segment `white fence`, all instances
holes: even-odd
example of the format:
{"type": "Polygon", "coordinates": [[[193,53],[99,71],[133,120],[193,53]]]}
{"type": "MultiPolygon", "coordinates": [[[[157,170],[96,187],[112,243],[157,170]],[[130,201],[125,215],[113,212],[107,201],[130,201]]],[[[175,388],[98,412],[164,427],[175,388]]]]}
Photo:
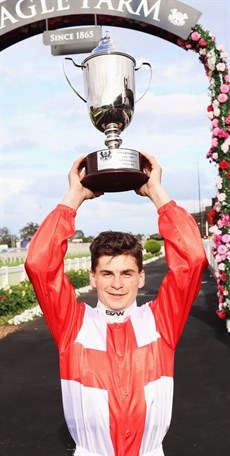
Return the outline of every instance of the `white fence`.
{"type": "MultiPolygon", "coordinates": [[[[20,282],[28,278],[23,264],[17,266],[4,266],[0,268],[0,288],[7,286],[16,285],[20,282]]],[[[89,270],[91,265],[91,261],[90,256],[86,257],[70,259],[65,260],[65,272],[66,272],[72,269],[76,271],[81,269],[84,270],[89,270]]]]}
{"type": "Polygon", "coordinates": [[[211,239],[206,239],[202,241],[204,242],[203,243],[206,254],[209,264],[209,266],[211,270],[213,275],[214,275],[215,271],[216,273],[218,269],[218,264],[214,257],[213,258],[212,249],[215,245],[214,241],[211,239]]]}
{"type": "MultiPolygon", "coordinates": [[[[24,264],[15,267],[11,266],[4,266],[0,268],[0,288],[10,285],[15,285],[24,280],[27,279],[26,270],[25,272],[24,264]]],[[[91,265],[91,261],[90,256],[85,257],[70,259],[65,260],[65,272],[66,272],[72,269],[76,271],[81,269],[85,270],[89,270],[91,265]]],[[[210,267],[213,273],[218,270],[217,263],[214,258],[212,254],[212,247],[214,246],[214,242],[210,239],[204,239],[203,242],[206,253],[210,267]]]]}

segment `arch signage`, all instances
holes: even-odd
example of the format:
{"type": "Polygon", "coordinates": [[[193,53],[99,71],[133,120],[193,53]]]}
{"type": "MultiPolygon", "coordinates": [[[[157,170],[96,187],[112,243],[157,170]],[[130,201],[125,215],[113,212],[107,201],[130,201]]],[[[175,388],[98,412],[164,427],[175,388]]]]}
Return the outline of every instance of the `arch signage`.
{"type": "Polygon", "coordinates": [[[64,0],[5,0],[0,3],[0,30],[3,38],[2,43],[3,49],[7,47],[13,43],[46,30],[57,28],[57,23],[60,28],[69,25],[91,25],[97,23],[98,25],[107,24],[120,26],[142,30],[159,36],[166,39],[173,41],[172,36],[176,36],[186,39],[201,15],[201,12],[181,2],[174,0],[64,0]]]}

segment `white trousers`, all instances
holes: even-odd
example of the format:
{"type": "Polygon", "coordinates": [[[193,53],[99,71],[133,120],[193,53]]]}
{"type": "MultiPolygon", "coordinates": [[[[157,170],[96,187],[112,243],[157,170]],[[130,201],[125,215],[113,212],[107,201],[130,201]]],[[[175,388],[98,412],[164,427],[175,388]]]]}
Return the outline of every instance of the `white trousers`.
{"type": "MultiPolygon", "coordinates": [[[[96,453],[92,453],[85,449],[81,447],[77,446],[75,452],[74,451],[74,456],[112,456],[110,455],[104,455],[96,453]]],[[[162,445],[161,446],[154,450],[148,453],[138,455],[141,456],[164,456],[162,445]]]]}

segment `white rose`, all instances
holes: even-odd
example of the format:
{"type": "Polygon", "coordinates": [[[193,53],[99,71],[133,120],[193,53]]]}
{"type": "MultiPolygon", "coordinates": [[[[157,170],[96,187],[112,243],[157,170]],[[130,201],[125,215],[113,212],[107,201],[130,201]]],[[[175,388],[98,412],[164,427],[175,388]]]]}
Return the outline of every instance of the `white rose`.
{"type": "Polygon", "coordinates": [[[217,70],[222,72],[225,71],[226,67],[225,63],[218,63],[216,67],[217,70]]]}

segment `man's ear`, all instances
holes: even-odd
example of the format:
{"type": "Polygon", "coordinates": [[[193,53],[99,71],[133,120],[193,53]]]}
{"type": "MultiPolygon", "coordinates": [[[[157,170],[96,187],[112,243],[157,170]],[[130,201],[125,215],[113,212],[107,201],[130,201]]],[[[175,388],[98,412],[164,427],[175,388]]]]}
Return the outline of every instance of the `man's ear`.
{"type": "Polygon", "coordinates": [[[139,277],[139,281],[138,288],[143,288],[145,284],[145,272],[146,271],[142,270],[139,277]]]}
{"type": "Polygon", "coordinates": [[[96,286],[95,273],[92,271],[90,271],[89,278],[90,276],[90,284],[94,290],[95,288],[96,290],[96,286]]]}

